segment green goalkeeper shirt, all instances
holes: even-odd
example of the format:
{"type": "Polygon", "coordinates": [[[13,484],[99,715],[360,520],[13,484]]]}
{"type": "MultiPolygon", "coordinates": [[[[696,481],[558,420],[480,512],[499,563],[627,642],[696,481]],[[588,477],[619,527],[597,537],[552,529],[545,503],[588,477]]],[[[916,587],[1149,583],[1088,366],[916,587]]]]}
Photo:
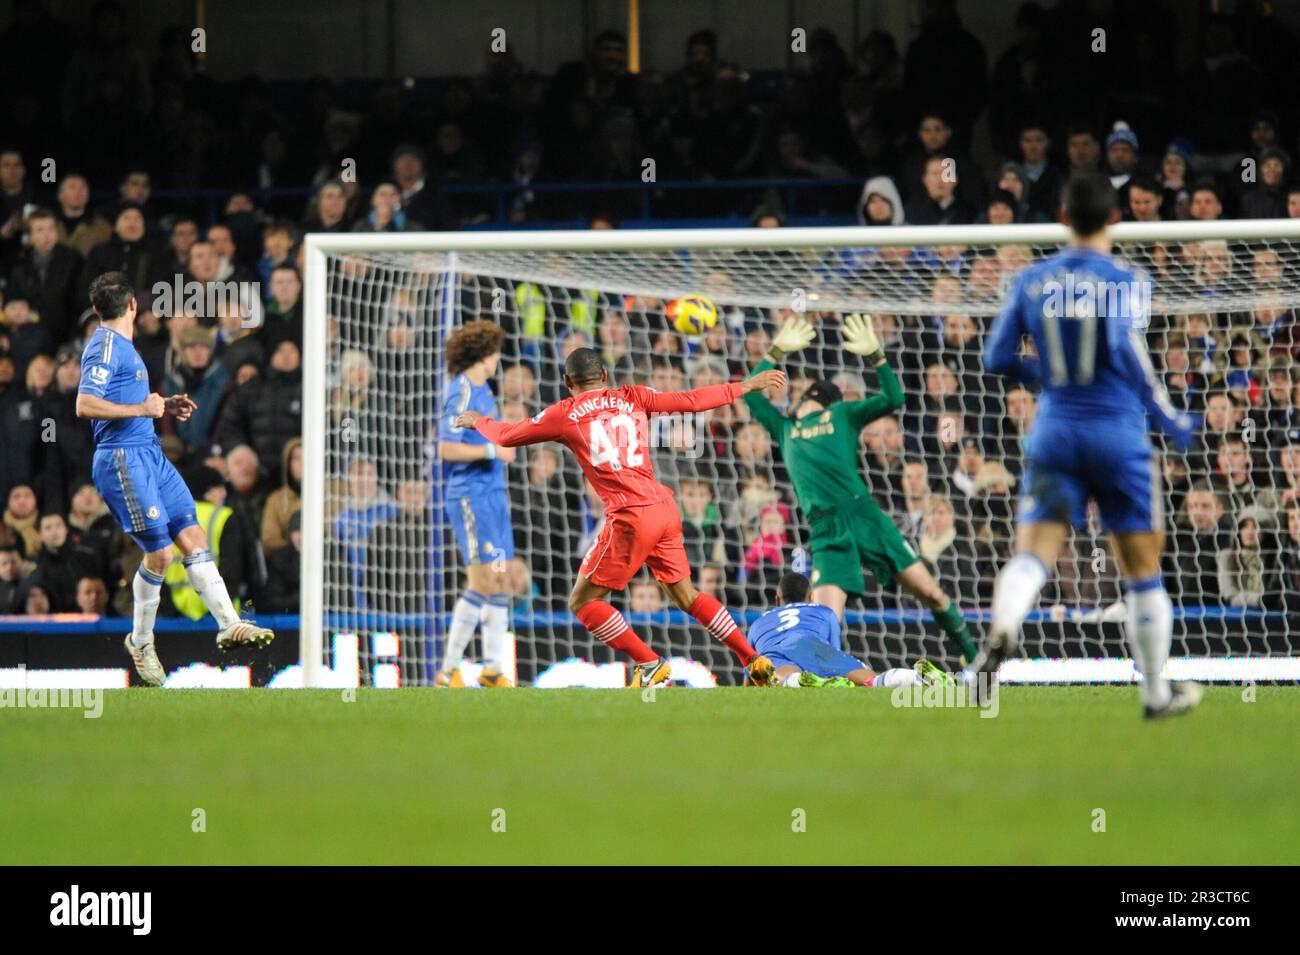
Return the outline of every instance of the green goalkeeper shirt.
{"type": "MultiPolygon", "coordinates": [[[[840,401],[823,410],[793,420],[782,414],[759,390],[743,396],[755,420],[764,426],[779,445],[786,468],[793,482],[799,505],[809,520],[856,500],[878,509],[860,472],[858,455],[861,429],[868,423],[902,407],[906,399],[893,371],[887,363],[876,366],[880,394],[857,401],[840,401]]],[[[771,360],[765,359],[754,368],[755,373],[775,367],[771,360]]]]}

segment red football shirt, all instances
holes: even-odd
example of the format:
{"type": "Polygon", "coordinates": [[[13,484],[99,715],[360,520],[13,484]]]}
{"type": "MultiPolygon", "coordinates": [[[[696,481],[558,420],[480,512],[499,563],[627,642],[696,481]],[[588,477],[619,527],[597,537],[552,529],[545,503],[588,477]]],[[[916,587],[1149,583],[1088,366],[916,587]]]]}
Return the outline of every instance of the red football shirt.
{"type": "Polygon", "coordinates": [[[649,416],[654,413],[699,412],[730,404],[743,394],[743,383],[727,383],[684,392],[661,393],[639,385],[588,391],[560,401],[529,420],[507,425],[487,417],[479,419],[476,429],[495,444],[508,447],[556,440],[572,450],[608,512],[630,507],[643,506],[672,498],[672,492],[656,480],[649,448],[650,429],[649,416]]]}

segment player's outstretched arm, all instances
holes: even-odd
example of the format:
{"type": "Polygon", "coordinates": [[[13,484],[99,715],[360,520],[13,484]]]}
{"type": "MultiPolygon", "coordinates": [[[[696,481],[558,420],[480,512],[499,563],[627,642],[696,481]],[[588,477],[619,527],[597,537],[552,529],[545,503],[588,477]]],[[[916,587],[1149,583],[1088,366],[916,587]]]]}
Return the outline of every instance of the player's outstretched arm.
{"type": "Polygon", "coordinates": [[[121,404],[93,395],[79,392],[76,403],[76,413],[79,418],[103,420],[119,420],[137,418],[161,418],[168,410],[167,399],[156,393],[150,394],[143,402],[136,404],[121,404]]]}
{"type": "Polygon", "coordinates": [[[705,411],[727,405],[744,396],[782,388],[786,383],[785,373],[777,369],[769,369],[758,373],[743,381],[707,386],[684,392],[657,392],[647,388],[635,389],[640,396],[643,409],[648,412],[692,412],[705,411]]]}
{"type": "Polygon", "coordinates": [[[454,426],[458,428],[473,428],[496,445],[503,447],[514,447],[561,439],[563,416],[555,412],[555,405],[536,416],[513,424],[506,424],[472,411],[463,412],[455,419],[454,426]]]}
{"type": "MultiPolygon", "coordinates": [[[[766,357],[755,366],[753,375],[762,374],[774,368],[783,358],[808,346],[815,339],[815,331],[811,323],[801,317],[795,317],[786,320],[778,330],[770,346],[766,357]]],[[[744,394],[744,400],[752,416],[775,438],[780,440],[788,421],[773,404],[763,388],[744,394]]]]}
{"type": "Polygon", "coordinates": [[[905,396],[896,376],[887,361],[869,315],[853,314],[845,317],[843,333],[845,351],[862,356],[875,369],[881,390],[878,395],[844,404],[852,426],[859,429],[871,421],[901,409],[905,403],[905,396]]]}

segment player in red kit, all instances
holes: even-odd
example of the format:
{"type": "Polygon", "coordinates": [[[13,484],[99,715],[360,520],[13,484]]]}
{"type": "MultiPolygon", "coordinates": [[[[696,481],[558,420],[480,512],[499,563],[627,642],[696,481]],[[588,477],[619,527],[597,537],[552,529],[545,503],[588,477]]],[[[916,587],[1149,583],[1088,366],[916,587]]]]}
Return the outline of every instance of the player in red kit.
{"type": "Polygon", "coordinates": [[[767,685],[774,671],[769,661],[754,651],[725,607],[717,599],[694,588],[683,542],[680,514],[672,492],[656,480],[648,447],[650,413],[703,411],[729,404],[748,392],[783,387],[786,378],[780,370],[765,371],[741,382],[710,386],[682,393],[660,393],[640,385],[612,388],[598,352],[579,347],[565,361],[565,383],[572,395],[530,419],[510,426],[470,411],[459,416],[455,427],[470,427],[504,448],[556,440],[571,449],[604,504],[607,523],[582,562],[568,607],[600,642],[631,655],[634,664],[631,686],[648,686],[664,682],[670,675],[670,667],[629,628],[622,615],[604,599],[614,590],[623,590],[642,566],[648,566],[672,601],[736,654],[754,684],[767,685]]]}

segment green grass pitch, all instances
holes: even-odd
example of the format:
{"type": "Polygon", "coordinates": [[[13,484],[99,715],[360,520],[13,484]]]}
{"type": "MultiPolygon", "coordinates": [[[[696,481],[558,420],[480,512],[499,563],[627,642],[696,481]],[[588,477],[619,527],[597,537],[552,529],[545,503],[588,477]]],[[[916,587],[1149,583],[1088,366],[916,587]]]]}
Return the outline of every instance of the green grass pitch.
{"type": "Polygon", "coordinates": [[[358,691],[349,703],[339,691],[132,691],[105,693],[102,717],[85,720],[80,711],[0,709],[0,843],[6,863],[110,864],[415,863],[928,863],[1207,864],[1300,862],[1300,690],[1261,686],[1247,703],[1239,686],[1210,688],[1201,709],[1183,718],[1145,725],[1133,688],[1004,688],[998,717],[983,720],[974,709],[896,709],[887,690],[666,689],[647,702],[638,691],[358,691]]]}

